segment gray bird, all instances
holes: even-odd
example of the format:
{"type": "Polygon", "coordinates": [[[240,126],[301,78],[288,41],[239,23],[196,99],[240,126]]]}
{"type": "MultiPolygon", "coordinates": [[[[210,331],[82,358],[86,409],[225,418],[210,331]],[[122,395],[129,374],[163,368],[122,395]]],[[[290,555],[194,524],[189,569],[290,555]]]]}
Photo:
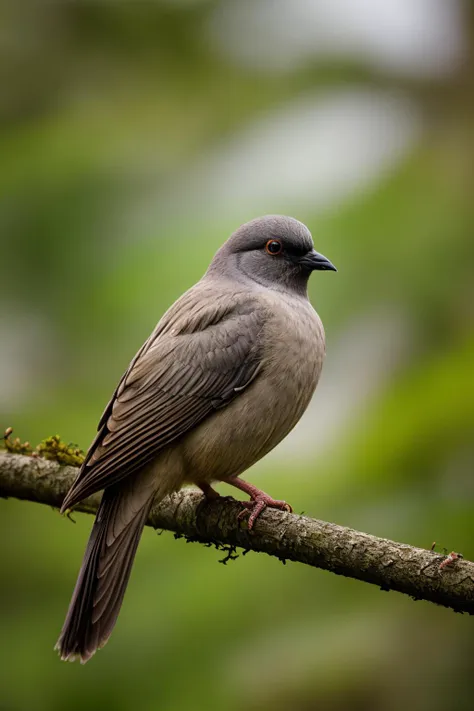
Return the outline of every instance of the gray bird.
{"type": "Polygon", "coordinates": [[[291,510],[286,502],[276,500],[239,477],[242,473],[275,447],[292,429],[303,414],[316,387],[325,355],[325,338],[322,323],[307,298],[307,281],[313,270],[336,270],[329,260],[314,250],[310,231],[296,219],[282,216],[266,216],[244,224],[220,247],[203,278],[171,306],[132,361],[118,385],[98,424],[98,433],[89,450],[77,478],[63,501],[62,513],[96,491],[104,491],[63,628],[56,647],[65,661],[79,657],[84,664],[109,638],[119,613],[139,540],[153,501],[157,502],[186,483],[195,483],[209,499],[218,496],[211,485],[216,481],[226,482],[248,494],[249,530],[265,506],[291,510]]]}

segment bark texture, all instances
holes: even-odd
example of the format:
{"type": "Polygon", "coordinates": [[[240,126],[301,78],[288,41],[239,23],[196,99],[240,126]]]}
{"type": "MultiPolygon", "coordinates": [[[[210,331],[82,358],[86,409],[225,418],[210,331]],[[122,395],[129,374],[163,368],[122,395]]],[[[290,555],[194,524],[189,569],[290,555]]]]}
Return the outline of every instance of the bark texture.
{"type": "MultiPolygon", "coordinates": [[[[284,561],[289,560],[302,563],[377,585],[383,590],[393,590],[447,607],[459,612],[474,614],[474,563],[463,559],[449,559],[445,555],[380,538],[337,525],[268,508],[258,520],[253,531],[249,533],[245,524],[237,522],[237,515],[241,509],[240,503],[222,499],[208,504],[199,492],[188,488],[168,497],[152,508],[147,524],[153,528],[170,530],[191,540],[207,544],[212,543],[227,550],[227,557],[231,557],[236,547],[272,555],[284,561]]],[[[0,452],[0,497],[10,497],[40,503],[59,508],[78,471],[76,467],[66,467],[45,459],[0,452]]],[[[90,513],[97,511],[100,495],[94,495],[77,506],[75,510],[90,513]]]]}

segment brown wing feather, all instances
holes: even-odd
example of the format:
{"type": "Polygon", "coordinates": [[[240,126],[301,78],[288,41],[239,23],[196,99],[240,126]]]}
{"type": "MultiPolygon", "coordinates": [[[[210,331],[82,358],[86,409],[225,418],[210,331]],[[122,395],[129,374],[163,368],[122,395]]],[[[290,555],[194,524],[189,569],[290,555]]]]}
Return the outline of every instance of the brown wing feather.
{"type": "Polygon", "coordinates": [[[62,508],[66,510],[94,492],[113,485],[138,471],[155,458],[160,450],[181,436],[216,409],[225,405],[252,381],[259,369],[261,361],[259,338],[265,315],[246,298],[243,305],[235,295],[215,300],[200,294],[192,294],[192,289],[167,313],[132,362],[119,384],[101,419],[99,432],[88,453],[77,479],[65,499],[62,508]]]}

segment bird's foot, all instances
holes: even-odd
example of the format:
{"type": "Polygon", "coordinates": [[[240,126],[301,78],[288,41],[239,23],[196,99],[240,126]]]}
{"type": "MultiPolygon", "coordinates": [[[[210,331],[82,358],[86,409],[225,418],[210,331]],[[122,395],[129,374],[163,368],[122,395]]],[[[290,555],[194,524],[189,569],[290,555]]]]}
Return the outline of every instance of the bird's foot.
{"type": "Polygon", "coordinates": [[[218,500],[223,501],[227,501],[234,502],[237,500],[231,496],[224,496],[220,494],[210,485],[206,482],[201,482],[196,485],[200,488],[204,495],[204,501],[208,503],[218,500]]]}
{"type": "Polygon", "coordinates": [[[213,501],[222,497],[211,485],[206,482],[199,482],[197,485],[201,490],[208,501],[213,501]]]}
{"type": "Polygon", "coordinates": [[[267,494],[259,490],[259,492],[253,496],[251,501],[241,501],[240,504],[244,507],[238,516],[238,520],[241,520],[248,516],[248,531],[252,530],[256,520],[267,507],[275,508],[283,511],[292,512],[292,507],[287,502],[280,500],[275,500],[267,494]]]}
{"type": "MultiPolygon", "coordinates": [[[[249,501],[237,501],[243,508],[237,517],[239,521],[248,516],[248,530],[252,530],[256,521],[261,514],[267,507],[274,508],[292,513],[292,508],[287,502],[280,500],[276,500],[250,483],[246,482],[239,477],[232,477],[232,478],[222,480],[248,494],[252,499],[249,501]]],[[[205,497],[204,501],[213,501],[217,499],[221,499],[228,500],[232,502],[236,501],[232,496],[222,496],[216,491],[206,482],[199,482],[198,486],[203,492],[205,497]]]]}
{"type": "Polygon", "coordinates": [[[285,501],[276,500],[250,483],[243,480],[239,477],[232,477],[223,480],[227,483],[237,488],[246,493],[251,497],[251,501],[245,502],[239,502],[244,508],[240,513],[238,517],[239,521],[249,514],[248,525],[248,529],[252,530],[255,522],[265,508],[269,507],[278,509],[292,513],[292,507],[285,501]]]}

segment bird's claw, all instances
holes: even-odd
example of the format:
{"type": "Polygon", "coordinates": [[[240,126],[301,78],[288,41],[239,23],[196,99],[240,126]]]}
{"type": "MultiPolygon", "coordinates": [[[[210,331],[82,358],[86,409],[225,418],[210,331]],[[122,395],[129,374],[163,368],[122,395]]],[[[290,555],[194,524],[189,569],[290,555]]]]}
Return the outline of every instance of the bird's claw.
{"type": "Polygon", "coordinates": [[[253,529],[255,522],[261,514],[267,507],[274,508],[291,513],[293,510],[291,506],[287,502],[273,499],[267,495],[261,495],[250,501],[240,501],[239,503],[244,507],[237,517],[239,521],[243,520],[248,515],[248,529],[249,531],[253,529]]]}

